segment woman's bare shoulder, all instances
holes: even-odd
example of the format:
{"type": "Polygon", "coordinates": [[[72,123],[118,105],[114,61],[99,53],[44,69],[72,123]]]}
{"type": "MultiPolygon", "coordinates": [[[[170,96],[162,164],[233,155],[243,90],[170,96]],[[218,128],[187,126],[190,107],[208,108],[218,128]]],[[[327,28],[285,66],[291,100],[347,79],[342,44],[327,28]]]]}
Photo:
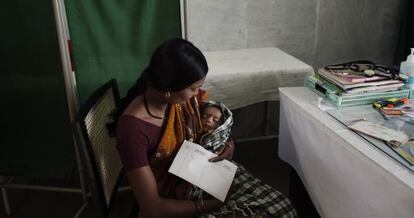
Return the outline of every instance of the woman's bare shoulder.
{"type": "Polygon", "coordinates": [[[138,96],[128,105],[122,114],[123,115],[128,115],[133,116],[137,118],[142,119],[145,117],[145,113],[144,115],[145,110],[142,97],[140,96],[138,96]]]}
{"type": "Polygon", "coordinates": [[[142,96],[139,96],[133,100],[124,111],[122,114],[123,115],[127,115],[132,116],[140,120],[154,125],[160,127],[162,126],[162,122],[159,120],[155,119],[148,115],[148,114],[146,111],[142,96]]]}

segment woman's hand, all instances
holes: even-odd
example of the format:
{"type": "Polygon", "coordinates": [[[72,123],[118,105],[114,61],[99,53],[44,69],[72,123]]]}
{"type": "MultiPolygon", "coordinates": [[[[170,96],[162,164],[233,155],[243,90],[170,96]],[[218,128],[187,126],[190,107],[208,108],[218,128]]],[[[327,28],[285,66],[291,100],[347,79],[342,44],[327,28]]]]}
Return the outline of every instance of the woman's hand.
{"type": "Polygon", "coordinates": [[[234,154],[235,150],[235,145],[233,140],[231,139],[227,141],[224,146],[225,146],[224,150],[217,156],[210,159],[208,160],[211,162],[217,162],[225,159],[230,160],[231,160],[234,154]]]}

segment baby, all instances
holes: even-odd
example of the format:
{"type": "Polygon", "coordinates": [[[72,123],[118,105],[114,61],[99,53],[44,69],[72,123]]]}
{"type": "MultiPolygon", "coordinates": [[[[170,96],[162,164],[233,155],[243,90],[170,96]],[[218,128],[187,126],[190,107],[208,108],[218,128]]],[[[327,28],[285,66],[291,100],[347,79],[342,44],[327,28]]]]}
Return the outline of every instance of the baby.
{"type": "Polygon", "coordinates": [[[202,125],[202,131],[201,136],[198,141],[198,143],[208,150],[209,150],[219,155],[224,149],[227,141],[230,137],[231,133],[231,128],[233,123],[233,119],[232,112],[223,104],[219,102],[213,101],[209,101],[202,104],[200,108],[201,119],[202,125]]]}
{"type": "MultiPolygon", "coordinates": [[[[231,128],[233,123],[233,119],[232,112],[223,104],[219,102],[213,101],[203,102],[200,107],[200,111],[202,127],[201,135],[196,142],[202,146],[206,149],[218,155],[222,153],[226,147],[231,134],[231,128]]],[[[207,198],[208,194],[201,189],[193,185],[193,189],[191,192],[194,199],[200,199],[207,198]]]]}

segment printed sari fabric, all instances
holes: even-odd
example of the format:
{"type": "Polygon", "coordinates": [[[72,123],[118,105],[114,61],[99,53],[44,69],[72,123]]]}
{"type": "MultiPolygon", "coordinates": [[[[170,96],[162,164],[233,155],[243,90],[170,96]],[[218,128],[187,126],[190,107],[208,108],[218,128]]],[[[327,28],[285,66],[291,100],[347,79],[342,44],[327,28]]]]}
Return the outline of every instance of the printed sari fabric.
{"type": "MultiPolygon", "coordinates": [[[[201,192],[193,191],[198,189],[190,184],[173,175],[168,173],[168,169],[180,147],[184,140],[193,141],[200,137],[201,129],[201,122],[199,110],[199,102],[206,100],[207,94],[200,91],[199,95],[182,104],[171,105],[169,109],[169,113],[164,132],[156,152],[150,158],[151,166],[157,181],[158,189],[161,196],[166,197],[180,199],[198,199],[204,196],[205,198],[205,193],[200,195],[201,192]]],[[[289,199],[284,196],[279,192],[257,179],[239,164],[233,184],[235,192],[231,193],[228,201],[219,209],[208,214],[201,215],[200,217],[280,217],[297,217],[296,212],[289,199]]]]}
{"type": "Polygon", "coordinates": [[[201,216],[200,217],[207,217],[211,218],[218,217],[276,217],[291,218],[298,217],[295,209],[289,199],[279,192],[255,177],[242,166],[234,162],[238,167],[233,183],[233,189],[236,192],[231,193],[230,197],[220,209],[201,216]]]}
{"type": "Polygon", "coordinates": [[[194,97],[182,104],[174,104],[169,106],[169,111],[167,120],[164,128],[164,132],[161,138],[156,151],[150,158],[150,164],[157,182],[158,189],[161,196],[179,199],[188,199],[192,185],[169,173],[168,170],[175,156],[184,140],[193,141],[201,131],[201,122],[199,110],[199,103],[207,98],[207,93],[204,91],[200,91],[198,95],[194,97]]]}

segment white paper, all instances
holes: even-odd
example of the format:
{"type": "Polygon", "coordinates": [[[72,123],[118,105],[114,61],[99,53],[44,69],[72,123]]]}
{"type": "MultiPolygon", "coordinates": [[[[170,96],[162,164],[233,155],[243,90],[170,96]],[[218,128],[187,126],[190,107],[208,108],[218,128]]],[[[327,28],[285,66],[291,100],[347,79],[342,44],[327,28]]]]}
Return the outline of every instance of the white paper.
{"type": "Polygon", "coordinates": [[[169,169],[169,172],[178,176],[198,187],[202,189],[211,195],[223,202],[225,199],[234,177],[238,166],[227,160],[216,162],[209,162],[208,160],[217,155],[205,149],[200,145],[188,141],[184,141],[173,162],[169,169]]]}
{"type": "Polygon", "coordinates": [[[368,135],[378,139],[386,141],[386,142],[395,141],[402,143],[402,144],[407,142],[409,137],[405,133],[394,130],[378,124],[368,121],[358,121],[349,126],[349,128],[368,135]]]}

